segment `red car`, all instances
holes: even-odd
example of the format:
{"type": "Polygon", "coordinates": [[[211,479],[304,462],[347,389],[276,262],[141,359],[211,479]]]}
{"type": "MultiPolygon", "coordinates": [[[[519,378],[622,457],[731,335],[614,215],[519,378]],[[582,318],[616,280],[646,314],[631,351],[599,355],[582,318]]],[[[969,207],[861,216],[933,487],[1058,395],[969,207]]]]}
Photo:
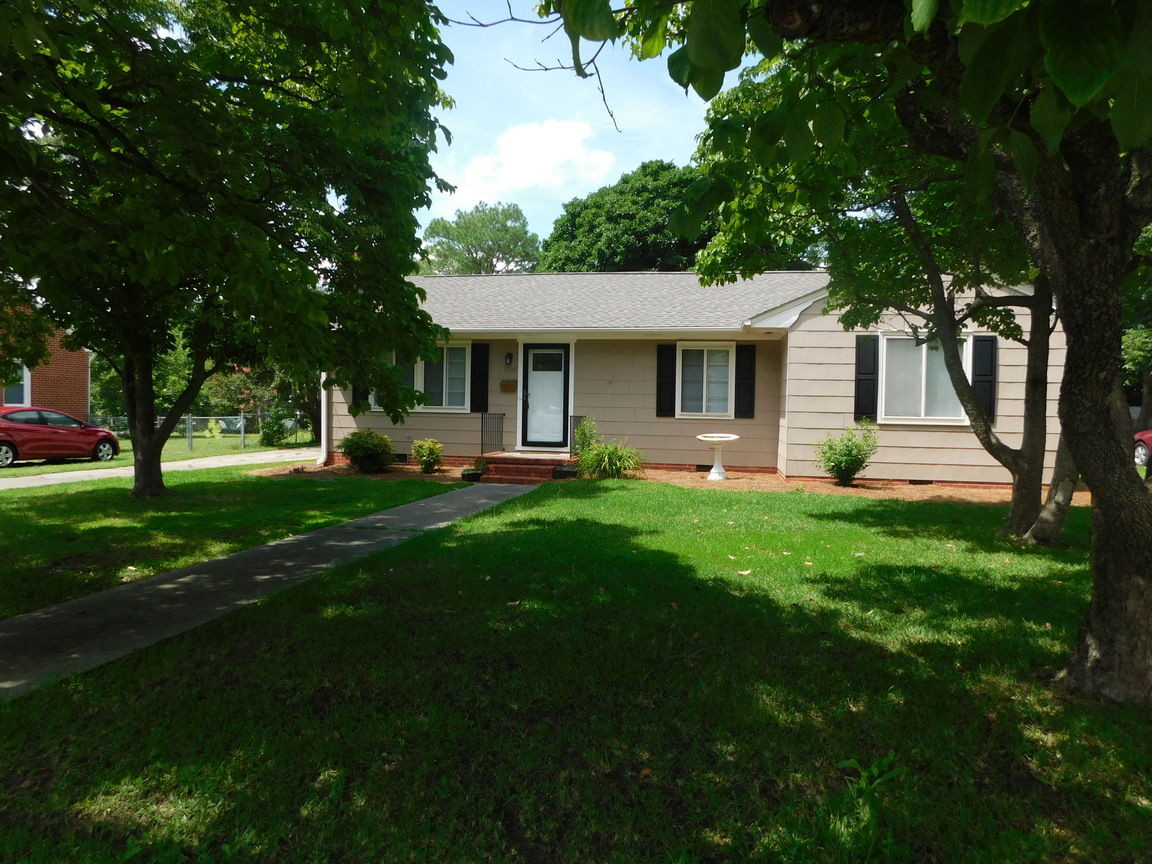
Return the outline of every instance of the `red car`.
{"type": "Polygon", "coordinates": [[[120,445],[115,435],[105,429],[90,425],[74,417],[55,410],[32,407],[0,408],[0,468],[8,467],[18,460],[49,458],[89,458],[96,461],[108,461],[120,453],[120,445]]]}
{"type": "Polygon", "coordinates": [[[1134,457],[1134,461],[1136,465],[1141,466],[1149,465],[1149,456],[1152,449],[1152,430],[1144,430],[1135,434],[1134,457]]]}

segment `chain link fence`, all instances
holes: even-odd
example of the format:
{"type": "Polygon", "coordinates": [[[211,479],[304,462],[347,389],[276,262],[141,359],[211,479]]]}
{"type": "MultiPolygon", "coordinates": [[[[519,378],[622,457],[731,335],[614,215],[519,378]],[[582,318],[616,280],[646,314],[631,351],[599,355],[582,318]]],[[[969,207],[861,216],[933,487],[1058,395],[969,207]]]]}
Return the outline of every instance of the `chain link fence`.
{"type": "MultiPolygon", "coordinates": [[[[188,451],[245,449],[259,446],[261,433],[266,422],[277,422],[268,418],[263,412],[230,416],[184,416],[177,422],[169,439],[169,445],[180,439],[186,440],[188,451]]],[[[107,428],[124,441],[131,441],[127,416],[91,415],[89,420],[91,424],[107,428]]],[[[288,441],[294,443],[307,442],[310,437],[299,419],[281,420],[288,435],[288,441]]],[[[157,426],[164,422],[165,417],[161,416],[156,419],[157,426]]]]}

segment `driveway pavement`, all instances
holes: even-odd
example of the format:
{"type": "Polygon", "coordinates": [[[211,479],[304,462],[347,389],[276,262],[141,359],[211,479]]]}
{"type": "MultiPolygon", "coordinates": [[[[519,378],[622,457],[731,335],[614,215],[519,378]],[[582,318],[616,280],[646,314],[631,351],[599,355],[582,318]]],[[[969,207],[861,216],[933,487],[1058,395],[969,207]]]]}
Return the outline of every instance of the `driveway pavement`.
{"type": "MultiPolygon", "coordinates": [[[[197,458],[162,463],[164,472],[267,463],[313,461],[319,457],[319,447],[250,451],[235,454],[197,458]]],[[[73,482],[120,477],[129,478],[133,477],[133,467],[131,463],[121,467],[62,472],[7,478],[0,471],[0,491],[12,489],[29,488],[73,482]]]]}
{"type": "Polygon", "coordinates": [[[269,595],[312,578],[330,568],[397,544],[424,531],[441,527],[537,488],[519,484],[476,484],[336,525],[86,596],[66,603],[0,621],[0,699],[9,699],[47,682],[103,664],[224,615],[269,595]]]}

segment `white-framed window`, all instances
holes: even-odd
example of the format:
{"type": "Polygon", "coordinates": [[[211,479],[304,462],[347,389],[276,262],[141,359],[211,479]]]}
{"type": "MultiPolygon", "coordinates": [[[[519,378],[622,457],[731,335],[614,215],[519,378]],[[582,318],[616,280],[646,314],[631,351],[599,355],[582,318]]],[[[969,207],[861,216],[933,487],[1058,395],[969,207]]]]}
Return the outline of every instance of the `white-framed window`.
{"type": "Polygon", "coordinates": [[[681,418],[712,418],[729,419],[733,417],[735,378],[735,343],[678,342],[677,348],[676,391],[676,417],[681,418]]]}
{"type": "MultiPolygon", "coordinates": [[[[956,395],[944,363],[943,351],[929,343],[919,342],[911,336],[881,334],[878,422],[957,424],[967,423],[967,417],[956,395]]],[[[967,338],[960,349],[966,374],[971,377],[971,338],[967,338]]]]}
{"type": "Polygon", "coordinates": [[[3,399],[4,405],[9,407],[18,406],[31,406],[31,378],[29,369],[22,366],[19,377],[3,387],[3,399]]]}
{"type": "MultiPolygon", "coordinates": [[[[439,347],[439,357],[434,360],[422,360],[403,366],[407,383],[415,389],[424,392],[427,397],[426,403],[415,407],[413,411],[466,412],[470,410],[470,381],[471,347],[469,342],[454,342],[439,347]]],[[[373,393],[369,400],[372,410],[380,410],[373,393]]]]}

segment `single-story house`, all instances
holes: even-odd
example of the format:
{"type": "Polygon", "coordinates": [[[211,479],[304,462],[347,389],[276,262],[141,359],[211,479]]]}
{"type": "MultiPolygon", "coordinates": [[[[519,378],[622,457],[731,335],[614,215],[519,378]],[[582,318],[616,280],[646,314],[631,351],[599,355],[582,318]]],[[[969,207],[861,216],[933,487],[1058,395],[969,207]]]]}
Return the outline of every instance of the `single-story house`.
{"type": "MultiPolygon", "coordinates": [[[[986,453],[973,434],[948,381],[940,353],[914,339],[897,316],[868,331],[846,332],[834,315],[824,314],[828,277],[822,271],[771,272],[729,285],[704,287],[694,273],[561,273],[418,277],[413,280],[428,293],[424,308],[452,333],[437,361],[416,362],[412,378],[429,400],[394,426],[381,410],[350,415],[351,392],[335,388],[324,394],[322,443],[328,459],[345,434],[362,427],[389,434],[398,453],[406,453],[412,440],[429,437],[442,441],[449,464],[463,464],[486,452],[568,454],[575,422],[582,416],[593,416],[603,437],[639,448],[648,464],[691,468],[712,463],[711,451],[695,437],[702,433],[732,433],[740,438],[724,448],[727,467],[775,472],[791,477],[822,476],[814,445],[865,416],[876,420],[881,449],[863,476],[874,479],[989,484],[1010,482],[1009,473],[986,453]]],[[[994,418],[994,429],[1011,445],[1019,444],[1025,377],[1025,348],[976,328],[965,342],[966,360],[977,392],[994,418]]],[[[1056,405],[1064,355],[1062,333],[1055,333],[1051,359],[1049,405],[1049,460],[1057,441],[1056,405]]]]}
{"type": "Polygon", "coordinates": [[[49,340],[49,359],[42,365],[32,368],[23,367],[15,380],[5,383],[0,390],[0,406],[7,407],[32,405],[61,411],[86,421],[89,416],[90,392],[90,355],[87,351],[67,349],[63,345],[65,334],[58,329],[49,340]]]}

